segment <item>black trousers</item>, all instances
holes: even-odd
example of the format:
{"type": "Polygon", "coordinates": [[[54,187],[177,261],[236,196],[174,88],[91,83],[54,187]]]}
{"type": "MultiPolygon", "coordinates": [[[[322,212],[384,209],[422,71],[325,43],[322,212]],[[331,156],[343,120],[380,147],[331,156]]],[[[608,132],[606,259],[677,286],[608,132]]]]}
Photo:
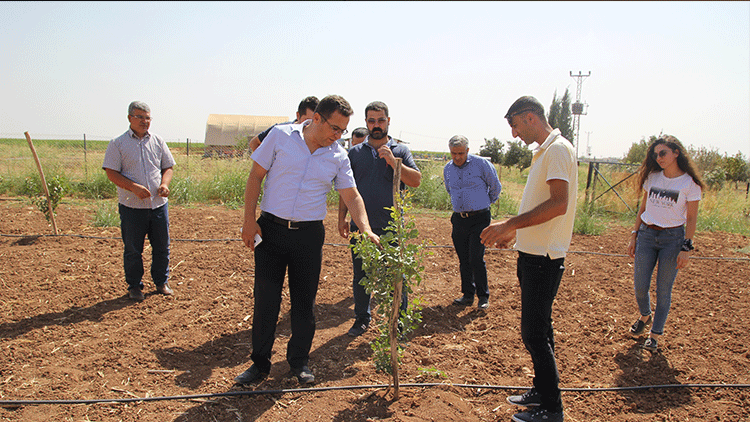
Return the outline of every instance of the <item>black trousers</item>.
{"type": "Polygon", "coordinates": [[[308,364],[310,351],[316,328],[314,308],[322,262],[322,248],[325,237],[325,231],[322,222],[312,224],[302,228],[290,229],[260,216],[258,223],[263,234],[263,240],[255,249],[254,313],[253,317],[252,340],[253,350],[250,358],[262,372],[270,372],[272,348],[274,343],[276,326],[280,309],[282,291],[285,275],[288,269],[288,274],[291,309],[291,335],[287,347],[287,360],[291,368],[299,368],[308,364]]]}
{"type": "Polygon", "coordinates": [[[491,213],[488,208],[486,211],[463,219],[458,213],[453,213],[451,218],[452,228],[452,241],[458,257],[461,280],[461,292],[466,296],[489,297],[488,279],[485,260],[484,259],[485,247],[481,242],[480,237],[481,231],[490,224],[491,213]]]}
{"type": "Polygon", "coordinates": [[[559,387],[559,373],[556,365],[554,336],[552,322],[552,306],[557,293],[564,270],[564,258],[552,259],[548,256],[531,255],[520,251],[517,263],[517,275],[520,283],[522,308],[521,323],[521,333],[524,344],[530,355],[533,363],[535,375],[533,382],[534,387],[541,396],[541,407],[553,412],[562,412],[562,406],[561,394],[559,387]]]}

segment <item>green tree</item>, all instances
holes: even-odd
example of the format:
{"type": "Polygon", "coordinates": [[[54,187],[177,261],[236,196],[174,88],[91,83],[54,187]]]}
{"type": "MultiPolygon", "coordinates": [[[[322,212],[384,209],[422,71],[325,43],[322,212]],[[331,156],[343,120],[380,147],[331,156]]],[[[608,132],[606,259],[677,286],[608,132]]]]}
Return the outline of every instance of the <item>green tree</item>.
{"type": "Polygon", "coordinates": [[[717,148],[709,149],[702,147],[698,149],[689,146],[688,151],[690,156],[695,163],[701,173],[705,175],[712,171],[720,169],[724,167],[724,157],[719,153],[717,148]]]}
{"type": "Polygon", "coordinates": [[[707,185],[709,189],[718,191],[722,189],[726,180],[726,172],[721,168],[717,168],[715,169],[704,173],[703,180],[707,185]]]}
{"type": "Polygon", "coordinates": [[[507,141],[508,151],[504,154],[503,165],[509,168],[514,166],[518,168],[520,173],[531,165],[532,153],[522,141],[519,140],[515,141],[507,141]]]}
{"type": "Polygon", "coordinates": [[[632,143],[630,148],[626,154],[623,160],[627,163],[640,164],[645,160],[648,149],[651,143],[657,139],[657,137],[652,135],[648,141],[644,138],[637,142],[632,143]]]}
{"type": "Polygon", "coordinates": [[[394,398],[398,399],[398,368],[404,349],[407,344],[407,334],[417,329],[422,319],[420,299],[413,296],[414,288],[421,283],[424,268],[425,244],[414,243],[419,233],[413,220],[407,219],[412,209],[409,192],[407,191],[395,197],[396,203],[393,207],[387,207],[391,213],[391,219],[384,235],[380,237],[381,247],[376,246],[365,234],[353,234],[358,240],[351,248],[362,260],[362,266],[365,276],[360,282],[372,296],[373,303],[377,303],[378,323],[378,335],[370,344],[376,369],[392,375],[394,379],[394,398]],[[394,295],[400,296],[405,293],[410,299],[406,312],[399,310],[400,301],[394,303],[394,295]],[[399,281],[403,282],[401,293],[397,294],[399,281]]]}
{"type": "Polygon", "coordinates": [[[502,164],[503,160],[503,146],[501,142],[496,138],[488,139],[485,138],[485,145],[479,150],[479,155],[485,157],[489,157],[491,162],[495,164],[502,164]]]}
{"type": "Polygon", "coordinates": [[[547,119],[551,127],[560,129],[562,136],[571,141],[575,141],[574,136],[573,123],[571,107],[571,100],[569,90],[566,88],[565,94],[561,98],[557,96],[557,92],[556,90],[553,96],[553,100],[548,113],[547,119]]]}
{"type": "Polygon", "coordinates": [[[724,167],[726,174],[726,179],[731,182],[735,182],[735,188],[737,188],[739,182],[744,182],[748,180],[748,163],[741,152],[739,152],[734,156],[724,158],[724,167]]]}

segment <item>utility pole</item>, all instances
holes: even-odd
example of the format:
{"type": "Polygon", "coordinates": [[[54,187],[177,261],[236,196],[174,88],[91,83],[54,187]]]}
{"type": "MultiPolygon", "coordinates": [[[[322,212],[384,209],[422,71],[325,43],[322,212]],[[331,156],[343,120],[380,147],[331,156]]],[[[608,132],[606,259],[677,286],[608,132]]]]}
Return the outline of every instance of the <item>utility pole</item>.
{"type": "Polygon", "coordinates": [[[588,131],[586,132],[587,136],[586,154],[589,158],[591,156],[590,139],[590,134],[593,132],[589,131],[588,131]]]}
{"type": "Polygon", "coordinates": [[[581,103],[581,95],[583,79],[591,75],[590,71],[584,76],[580,70],[578,75],[574,75],[571,70],[570,76],[577,79],[576,101],[572,104],[573,126],[575,129],[575,138],[574,142],[576,149],[576,158],[578,158],[578,149],[580,137],[580,115],[586,115],[586,111],[588,104],[581,103]]]}

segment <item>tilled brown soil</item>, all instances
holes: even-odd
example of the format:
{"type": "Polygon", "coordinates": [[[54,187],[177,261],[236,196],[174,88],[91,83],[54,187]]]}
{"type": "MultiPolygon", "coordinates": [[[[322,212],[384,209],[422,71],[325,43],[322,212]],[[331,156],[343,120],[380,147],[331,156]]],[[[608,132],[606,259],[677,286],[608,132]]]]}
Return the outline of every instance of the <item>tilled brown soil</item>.
{"type": "MultiPolygon", "coordinates": [[[[214,394],[241,391],[231,380],[249,366],[254,255],[239,240],[242,211],[221,207],[171,208],[173,298],[157,295],[147,274],[145,302],[133,303],[126,296],[119,229],[91,227],[95,206],[60,205],[56,222],[63,236],[53,237],[44,217],[25,201],[0,197],[0,357],[0,394],[3,401],[117,399],[214,394]]],[[[451,246],[448,214],[425,212],[415,218],[422,239],[430,241],[423,283],[416,289],[423,302],[423,324],[412,336],[401,367],[400,383],[442,383],[436,387],[401,387],[398,401],[382,388],[353,388],[390,382],[387,376],[376,372],[369,356],[373,330],[354,340],[345,335],[352,322],[351,269],[350,253],[335,230],[335,211],[331,210],[326,221],[327,235],[317,307],[318,327],[311,356],[311,367],[317,377],[316,387],[353,387],[327,390],[122,403],[17,405],[0,407],[0,419],[12,421],[378,421],[507,421],[516,410],[504,398],[530,385],[533,370],[519,335],[520,310],[514,251],[492,249],[486,255],[491,282],[490,308],[486,311],[450,305],[460,293],[457,259],[451,246]],[[491,388],[468,387],[464,384],[495,386],[491,388]]],[[[626,330],[638,315],[632,292],[632,261],[624,255],[629,231],[614,224],[603,236],[574,236],[554,314],[561,387],[575,389],[642,386],[750,383],[750,353],[746,336],[750,328],[750,261],[737,250],[750,244],[749,237],[722,233],[699,233],[695,240],[698,249],[689,267],[678,274],[671,313],[657,354],[639,350],[644,338],[633,339],[626,330]]],[[[710,386],[608,391],[564,391],[566,421],[738,421],[750,418],[750,390],[710,386]]],[[[298,383],[287,377],[286,344],[289,334],[288,296],[282,305],[271,374],[256,390],[298,389],[298,383]]]]}

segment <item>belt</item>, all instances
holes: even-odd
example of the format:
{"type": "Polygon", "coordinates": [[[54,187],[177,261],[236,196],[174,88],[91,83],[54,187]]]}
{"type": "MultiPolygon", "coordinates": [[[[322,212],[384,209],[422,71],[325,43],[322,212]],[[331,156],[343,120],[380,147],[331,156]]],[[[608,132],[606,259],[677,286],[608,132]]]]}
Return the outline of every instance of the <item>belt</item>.
{"type": "Polygon", "coordinates": [[[484,213],[489,211],[489,208],[485,208],[485,209],[473,211],[465,212],[454,212],[454,214],[458,214],[461,218],[466,218],[480,214],[484,213]]]}
{"type": "Polygon", "coordinates": [[[294,221],[283,219],[272,214],[264,211],[261,212],[261,217],[265,218],[273,222],[286,227],[289,229],[295,230],[300,228],[304,228],[319,223],[323,224],[321,220],[311,221],[294,221]]]}
{"type": "Polygon", "coordinates": [[[659,231],[664,230],[678,228],[683,226],[679,225],[681,226],[667,227],[661,227],[656,225],[646,224],[645,224],[648,228],[659,231]]]}

